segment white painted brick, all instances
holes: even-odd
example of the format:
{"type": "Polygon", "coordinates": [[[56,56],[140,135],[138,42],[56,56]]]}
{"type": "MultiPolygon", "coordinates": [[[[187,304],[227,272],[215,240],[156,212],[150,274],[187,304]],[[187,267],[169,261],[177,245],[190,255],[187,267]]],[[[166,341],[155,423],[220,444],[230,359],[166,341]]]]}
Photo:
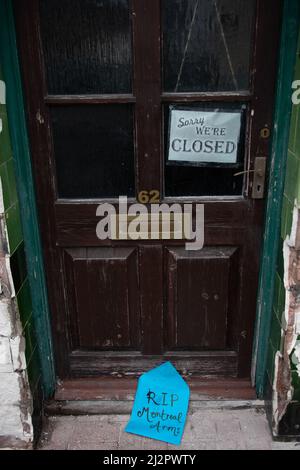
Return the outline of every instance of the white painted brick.
{"type": "MultiPolygon", "coordinates": [[[[7,405],[18,404],[21,400],[21,395],[19,375],[18,373],[0,373],[0,403],[2,406],[7,405]]],[[[1,417],[0,422],[1,424],[1,417]]]]}
{"type": "Polygon", "coordinates": [[[12,334],[12,328],[8,301],[2,300],[0,302],[0,334],[1,336],[10,337],[12,334]]]}
{"type": "Polygon", "coordinates": [[[1,374],[7,372],[5,373],[13,372],[13,367],[10,349],[10,344],[9,339],[4,337],[0,337],[0,372],[1,374]]]}
{"type": "Polygon", "coordinates": [[[10,343],[11,353],[13,365],[14,370],[25,370],[26,368],[25,347],[25,341],[24,337],[18,336],[10,339],[10,343]]]}
{"type": "Polygon", "coordinates": [[[295,323],[296,323],[295,329],[296,329],[295,333],[299,335],[300,335],[300,312],[297,312],[296,317],[295,323]]]}
{"type": "Polygon", "coordinates": [[[20,407],[11,405],[9,406],[0,406],[0,436],[10,436],[19,437],[23,438],[24,433],[23,432],[22,417],[21,419],[20,407]]]}

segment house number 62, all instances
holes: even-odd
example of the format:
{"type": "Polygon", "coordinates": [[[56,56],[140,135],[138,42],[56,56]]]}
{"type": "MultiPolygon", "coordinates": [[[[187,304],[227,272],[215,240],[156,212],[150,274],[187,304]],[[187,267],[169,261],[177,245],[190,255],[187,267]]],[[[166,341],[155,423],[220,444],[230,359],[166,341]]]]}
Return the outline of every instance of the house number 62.
{"type": "Polygon", "coordinates": [[[159,203],[160,197],[160,192],[157,190],[152,190],[150,191],[143,191],[139,192],[138,197],[138,201],[142,204],[146,204],[148,203],[155,204],[159,203]]]}

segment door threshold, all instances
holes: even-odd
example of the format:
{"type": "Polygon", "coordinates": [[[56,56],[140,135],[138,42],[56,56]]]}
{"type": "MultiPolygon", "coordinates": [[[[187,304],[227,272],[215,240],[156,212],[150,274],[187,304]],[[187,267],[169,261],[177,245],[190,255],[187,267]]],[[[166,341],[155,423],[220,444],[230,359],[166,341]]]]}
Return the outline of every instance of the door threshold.
{"type": "MultiPolygon", "coordinates": [[[[130,414],[132,407],[137,384],[137,378],[100,377],[98,378],[81,378],[64,380],[58,384],[54,399],[45,404],[45,410],[47,414],[52,415],[60,414],[65,415],[100,414],[130,414]]],[[[258,407],[263,406],[263,402],[256,400],[256,394],[251,384],[250,380],[245,379],[227,378],[213,378],[194,377],[186,379],[190,387],[191,394],[190,401],[190,408],[194,409],[205,408],[241,408],[258,407]]]]}

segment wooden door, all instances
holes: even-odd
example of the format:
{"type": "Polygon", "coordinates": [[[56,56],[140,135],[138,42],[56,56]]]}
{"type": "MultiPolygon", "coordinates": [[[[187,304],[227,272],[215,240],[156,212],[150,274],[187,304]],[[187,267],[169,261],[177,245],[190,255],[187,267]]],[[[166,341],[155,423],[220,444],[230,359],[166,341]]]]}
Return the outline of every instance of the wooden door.
{"type": "Polygon", "coordinates": [[[264,200],[253,193],[256,158],[269,158],[270,132],[272,123],[281,4],[280,0],[32,0],[16,0],[15,11],[19,51],[22,66],[31,148],[51,310],[57,372],[59,378],[109,374],[139,373],[167,359],[171,360],[181,372],[188,374],[239,377],[249,377],[250,370],[264,209],[264,200]],[[99,240],[96,235],[97,218],[96,209],[101,201],[117,205],[119,195],[128,196],[129,206],[145,191],[157,191],[160,203],[203,203],[205,207],[205,247],[200,251],[185,250],[185,240],[99,240]],[[170,164],[167,157],[172,109],[238,112],[241,117],[239,156],[235,165],[185,164],[170,164]]]}

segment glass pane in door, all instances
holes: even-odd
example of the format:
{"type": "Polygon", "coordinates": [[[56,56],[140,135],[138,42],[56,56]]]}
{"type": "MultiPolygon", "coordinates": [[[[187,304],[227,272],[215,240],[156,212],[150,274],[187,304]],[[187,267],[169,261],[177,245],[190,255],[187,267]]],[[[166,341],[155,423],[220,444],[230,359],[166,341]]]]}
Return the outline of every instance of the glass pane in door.
{"type": "Polygon", "coordinates": [[[163,85],[165,92],[175,92],[240,91],[249,89],[250,73],[251,47],[255,6],[255,0],[162,0],[163,85]]]}
{"type": "Polygon", "coordinates": [[[129,8],[129,0],[40,0],[41,30],[46,73],[49,94],[97,94],[130,93],[132,89],[132,43],[131,20],[129,8]]]}
{"type": "Polygon", "coordinates": [[[59,198],[103,198],[116,197],[120,195],[135,196],[134,178],[133,111],[132,106],[123,104],[98,106],[94,105],[84,105],[51,107],[50,112],[52,120],[52,128],[54,152],[56,167],[58,194],[59,198]]]}

